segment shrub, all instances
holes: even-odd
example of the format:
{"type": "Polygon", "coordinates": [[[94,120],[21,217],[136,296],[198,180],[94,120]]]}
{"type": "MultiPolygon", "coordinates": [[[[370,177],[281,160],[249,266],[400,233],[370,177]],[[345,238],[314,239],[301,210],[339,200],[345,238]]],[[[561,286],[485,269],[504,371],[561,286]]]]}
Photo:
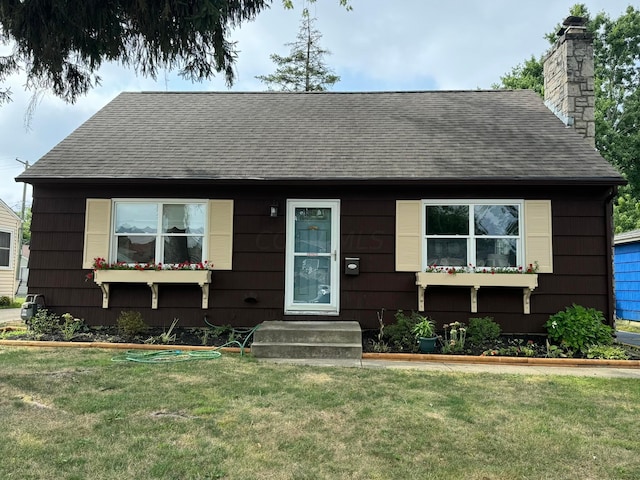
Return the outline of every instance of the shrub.
{"type": "Polygon", "coordinates": [[[418,346],[414,332],[416,324],[425,318],[418,313],[413,311],[408,315],[402,310],[398,310],[394,315],[396,323],[385,326],[384,331],[384,337],[389,345],[392,349],[400,351],[417,352],[418,346]]]}
{"type": "Polygon", "coordinates": [[[499,324],[494,321],[492,317],[482,317],[478,318],[470,318],[467,330],[467,342],[472,346],[487,346],[499,339],[501,332],[501,328],[499,324]]]}
{"type": "Polygon", "coordinates": [[[37,335],[52,334],[58,332],[60,329],[60,317],[44,308],[37,310],[33,316],[28,321],[29,328],[33,333],[37,335]]]}
{"type": "Polygon", "coordinates": [[[585,354],[592,345],[611,345],[613,342],[613,329],[604,324],[604,318],[603,313],[592,308],[587,308],[574,304],[572,306],[551,316],[544,326],[547,330],[549,337],[563,346],[572,350],[585,354]]]}
{"type": "Polygon", "coordinates": [[[119,332],[123,335],[128,337],[132,337],[143,334],[149,330],[149,326],[144,321],[140,312],[134,311],[121,311],[121,312],[117,319],[117,327],[119,332]]]}
{"type": "Polygon", "coordinates": [[[0,306],[4,307],[13,305],[12,304],[12,301],[10,297],[6,296],[1,296],[0,299],[0,306]]]}

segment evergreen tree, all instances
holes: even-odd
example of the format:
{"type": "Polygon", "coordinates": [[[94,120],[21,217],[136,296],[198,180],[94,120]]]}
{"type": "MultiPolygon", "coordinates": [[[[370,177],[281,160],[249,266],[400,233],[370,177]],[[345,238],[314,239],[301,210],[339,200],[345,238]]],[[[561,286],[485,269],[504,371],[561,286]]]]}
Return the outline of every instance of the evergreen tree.
{"type": "MultiPolygon", "coordinates": [[[[1,85],[9,76],[21,72],[27,73],[26,87],[33,90],[49,90],[66,101],[72,102],[101,82],[97,72],[104,62],[113,61],[133,68],[137,73],[155,78],[160,69],[178,70],[182,76],[197,81],[212,78],[217,73],[223,74],[228,84],[232,84],[235,75],[233,69],[237,55],[235,43],[228,39],[231,29],[254,19],[271,4],[273,0],[165,0],[161,1],[139,0],[82,1],[52,0],[33,1],[0,0],[0,46],[5,45],[13,47],[11,54],[0,57],[0,104],[10,100],[11,91],[1,85]]],[[[286,8],[293,8],[294,0],[281,0],[286,8]]],[[[348,0],[338,0],[340,4],[351,10],[348,0]]]]}
{"type": "Polygon", "coordinates": [[[325,91],[339,81],[340,77],[334,74],[332,70],[324,63],[324,56],[331,53],[320,46],[322,35],[314,26],[316,19],[311,17],[307,8],[303,8],[301,25],[295,42],[285,44],[291,47],[289,55],[284,57],[273,53],[270,58],[277,66],[276,71],[269,75],[255,77],[266,84],[269,90],[294,91],[325,91]]]}

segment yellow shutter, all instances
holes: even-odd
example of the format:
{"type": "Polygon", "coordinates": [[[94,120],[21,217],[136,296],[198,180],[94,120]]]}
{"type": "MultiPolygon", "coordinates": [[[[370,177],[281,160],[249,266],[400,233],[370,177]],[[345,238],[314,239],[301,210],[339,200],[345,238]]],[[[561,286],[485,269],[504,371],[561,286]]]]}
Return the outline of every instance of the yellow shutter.
{"type": "Polygon", "coordinates": [[[207,260],[213,263],[213,270],[232,270],[233,234],[233,200],[210,200],[208,213],[209,217],[208,254],[207,260]]]}
{"type": "Polygon", "coordinates": [[[396,245],[395,249],[396,261],[396,271],[404,271],[417,272],[422,270],[422,213],[422,202],[419,200],[398,200],[396,203],[396,245]]]}
{"type": "Polygon", "coordinates": [[[525,260],[526,266],[537,262],[539,266],[538,273],[553,273],[552,234],[552,225],[551,200],[526,200],[525,205],[525,260]]]}
{"type": "Polygon", "coordinates": [[[86,199],[85,225],[83,255],[83,269],[92,269],[95,257],[109,259],[109,250],[111,231],[111,199],[86,199]]]}

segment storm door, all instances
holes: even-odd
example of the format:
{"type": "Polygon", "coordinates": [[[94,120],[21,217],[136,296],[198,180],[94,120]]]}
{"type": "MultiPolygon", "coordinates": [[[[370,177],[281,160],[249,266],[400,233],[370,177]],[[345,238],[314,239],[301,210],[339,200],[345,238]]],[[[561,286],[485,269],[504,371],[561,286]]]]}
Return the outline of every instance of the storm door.
{"type": "Polygon", "coordinates": [[[287,205],[287,213],[285,314],[337,315],[339,311],[339,277],[338,273],[339,243],[339,200],[288,200],[287,205]]]}

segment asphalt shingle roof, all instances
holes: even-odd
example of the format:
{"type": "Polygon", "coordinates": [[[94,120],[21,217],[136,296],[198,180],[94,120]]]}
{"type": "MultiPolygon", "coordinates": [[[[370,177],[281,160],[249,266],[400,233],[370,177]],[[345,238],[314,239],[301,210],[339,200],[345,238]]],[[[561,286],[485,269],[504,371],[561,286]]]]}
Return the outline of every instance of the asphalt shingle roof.
{"type": "Polygon", "coordinates": [[[379,92],[357,93],[304,93],[158,92],[122,93],[35,163],[18,179],[35,182],[56,179],[94,180],[119,179],[278,180],[456,180],[561,180],[621,183],[623,177],[583,139],[553,115],[534,91],[482,91],[379,92]]]}

